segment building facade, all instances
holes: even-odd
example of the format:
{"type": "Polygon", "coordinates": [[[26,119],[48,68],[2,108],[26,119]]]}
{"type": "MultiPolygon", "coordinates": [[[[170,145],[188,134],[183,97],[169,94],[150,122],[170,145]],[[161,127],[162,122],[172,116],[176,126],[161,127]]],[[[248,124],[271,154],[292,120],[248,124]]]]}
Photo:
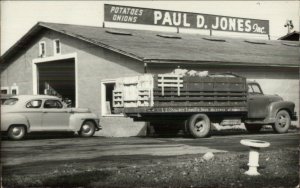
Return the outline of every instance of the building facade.
{"type": "Polygon", "coordinates": [[[1,94],[54,94],[71,100],[74,107],[84,107],[89,108],[99,116],[104,129],[96,134],[104,136],[141,136],[146,134],[146,122],[134,122],[120,114],[114,114],[112,107],[112,91],[117,78],[137,75],[147,73],[165,73],[170,72],[179,66],[186,69],[201,70],[206,70],[212,73],[232,72],[246,77],[250,80],[255,80],[260,83],[265,93],[272,94],[277,94],[295,103],[297,112],[299,115],[299,59],[298,55],[299,43],[283,43],[279,41],[251,41],[242,39],[218,38],[198,35],[167,33],[148,31],[125,30],[86,26],[46,23],[38,23],[2,56],[1,69],[1,94]]]}

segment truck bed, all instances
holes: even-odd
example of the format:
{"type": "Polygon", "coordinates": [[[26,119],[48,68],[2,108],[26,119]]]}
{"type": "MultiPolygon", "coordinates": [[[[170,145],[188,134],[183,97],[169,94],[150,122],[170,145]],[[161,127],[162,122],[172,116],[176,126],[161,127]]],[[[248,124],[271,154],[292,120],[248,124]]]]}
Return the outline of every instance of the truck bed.
{"type": "MultiPolygon", "coordinates": [[[[130,116],[134,116],[142,114],[178,113],[189,113],[212,112],[240,112],[242,113],[247,112],[247,86],[245,77],[231,76],[207,76],[203,77],[195,76],[184,76],[176,75],[160,74],[158,75],[153,75],[153,80],[148,82],[152,84],[147,84],[147,92],[144,92],[145,88],[139,86],[139,81],[137,80],[136,87],[129,86],[137,93],[136,103],[131,103],[132,105],[126,105],[126,95],[123,99],[123,106],[115,106],[115,112],[120,113],[124,113],[130,116]],[[140,105],[139,100],[145,102],[140,105]]],[[[130,87],[124,84],[123,88],[127,89],[130,87]]],[[[130,95],[131,99],[127,101],[131,102],[135,102],[130,95]]]]}

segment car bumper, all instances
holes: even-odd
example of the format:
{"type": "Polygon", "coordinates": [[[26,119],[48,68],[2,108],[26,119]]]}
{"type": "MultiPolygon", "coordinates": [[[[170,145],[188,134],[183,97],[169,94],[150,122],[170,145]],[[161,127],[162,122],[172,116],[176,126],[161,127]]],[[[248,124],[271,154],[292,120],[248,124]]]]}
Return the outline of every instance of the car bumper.
{"type": "Polygon", "coordinates": [[[95,119],[96,125],[96,129],[97,131],[102,130],[102,126],[100,124],[100,119],[95,119]]]}

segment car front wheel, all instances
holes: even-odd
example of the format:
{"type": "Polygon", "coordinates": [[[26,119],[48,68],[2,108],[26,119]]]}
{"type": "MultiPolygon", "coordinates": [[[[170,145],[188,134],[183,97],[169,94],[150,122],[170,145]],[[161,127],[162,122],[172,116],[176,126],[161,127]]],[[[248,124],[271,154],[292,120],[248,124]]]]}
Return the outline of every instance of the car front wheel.
{"type": "Polygon", "coordinates": [[[13,140],[20,140],[25,136],[26,132],[26,130],[24,126],[22,125],[14,125],[10,127],[8,133],[8,137],[13,140]]]}
{"type": "Polygon", "coordinates": [[[79,135],[82,137],[90,137],[94,135],[95,131],[95,126],[94,122],[90,121],[85,121],[82,125],[80,131],[79,130],[79,135]]]}

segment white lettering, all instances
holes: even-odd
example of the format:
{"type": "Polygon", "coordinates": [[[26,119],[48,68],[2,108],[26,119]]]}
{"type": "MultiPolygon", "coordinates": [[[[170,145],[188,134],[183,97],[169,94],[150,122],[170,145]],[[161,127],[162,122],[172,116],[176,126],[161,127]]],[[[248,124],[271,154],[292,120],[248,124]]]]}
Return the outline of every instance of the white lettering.
{"type": "Polygon", "coordinates": [[[190,27],[190,23],[187,22],[187,15],[185,14],[183,14],[183,26],[188,27],[190,27]]]}
{"type": "Polygon", "coordinates": [[[245,23],[245,31],[247,32],[251,32],[251,20],[246,20],[245,23]]]}
{"type": "Polygon", "coordinates": [[[236,30],[236,19],[234,18],[229,18],[229,30],[234,31],[236,30]]]}
{"type": "Polygon", "coordinates": [[[224,17],[223,16],[220,20],[220,25],[222,30],[226,30],[228,25],[227,19],[224,17]]]}
{"type": "Polygon", "coordinates": [[[173,23],[175,26],[179,26],[181,23],[181,13],[176,14],[174,11],[173,16],[173,23]]]}
{"type": "Polygon", "coordinates": [[[154,24],[157,24],[158,21],[162,19],[162,13],[159,11],[154,11],[154,24]]]}
{"type": "Polygon", "coordinates": [[[143,10],[139,10],[139,15],[140,17],[143,13],[143,10]]]}
{"type": "Polygon", "coordinates": [[[243,24],[244,20],[243,19],[239,19],[237,20],[238,26],[238,31],[242,32],[243,30],[244,32],[244,22],[243,24]]]}
{"type": "Polygon", "coordinates": [[[114,12],[115,8],[113,5],[111,8],[111,12],[110,10],[111,13],[114,12]]]}
{"type": "Polygon", "coordinates": [[[259,27],[258,24],[254,24],[253,27],[253,32],[260,33],[267,33],[263,30],[266,28],[262,27],[259,27]]]}
{"type": "Polygon", "coordinates": [[[204,26],[205,22],[204,16],[202,15],[197,15],[197,23],[196,27],[198,28],[202,28],[204,26]]]}
{"type": "Polygon", "coordinates": [[[219,25],[219,17],[216,17],[216,20],[215,25],[212,25],[212,29],[218,29],[219,25]]]}
{"type": "Polygon", "coordinates": [[[171,26],[172,24],[171,16],[169,12],[165,12],[164,18],[162,24],[162,25],[166,25],[164,24],[169,23],[167,24],[171,26]]]}

